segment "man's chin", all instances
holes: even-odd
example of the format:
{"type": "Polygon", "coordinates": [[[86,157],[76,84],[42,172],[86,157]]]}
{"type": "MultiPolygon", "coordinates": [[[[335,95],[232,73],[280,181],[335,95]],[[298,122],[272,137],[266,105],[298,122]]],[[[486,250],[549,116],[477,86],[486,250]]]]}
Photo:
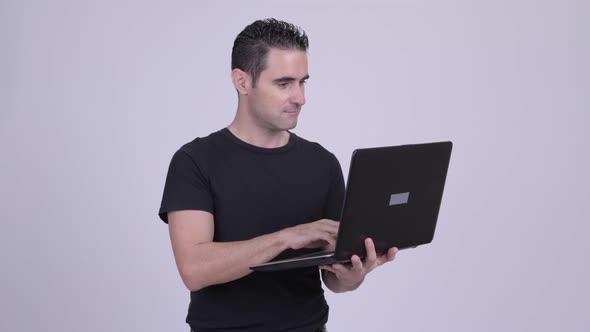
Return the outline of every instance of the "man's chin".
{"type": "Polygon", "coordinates": [[[288,126],[285,130],[290,130],[294,129],[297,125],[297,121],[295,121],[295,122],[288,126]]]}
{"type": "Polygon", "coordinates": [[[275,127],[278,129],[281,130],[290,130],[294,129],[297,125],[297,120],[293,121],[291,121],[287,123],[282,123],[275,127]]]}

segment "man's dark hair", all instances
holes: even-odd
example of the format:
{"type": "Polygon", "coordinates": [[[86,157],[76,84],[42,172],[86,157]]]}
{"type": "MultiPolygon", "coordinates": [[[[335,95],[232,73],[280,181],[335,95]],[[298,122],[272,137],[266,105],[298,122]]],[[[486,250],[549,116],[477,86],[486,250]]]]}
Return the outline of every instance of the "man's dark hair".
{"type": "Polygon", "coordinates": [[[232,50],[232,70],[238,68],[248,73],[252,78],[252,84],[255,87],[260,74],[266,67],[267,56],[270,48],[274,48],[286,50],[298,50],[307,51],[308,45],[308,37],[302,29],[290,23],[270,18],[271,19],[258,20],[249,25],[236,37],[232,50]]]}

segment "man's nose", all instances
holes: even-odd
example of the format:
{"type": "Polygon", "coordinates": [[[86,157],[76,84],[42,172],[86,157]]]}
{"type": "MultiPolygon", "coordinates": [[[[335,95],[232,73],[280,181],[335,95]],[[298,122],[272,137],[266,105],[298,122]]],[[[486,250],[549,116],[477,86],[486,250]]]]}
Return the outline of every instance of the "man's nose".
{"type": "Polygon", "coordinates": [[[303,105],[304,105],[306,101],[305,98],[304,86],[302,85],[295,88],[292,95],[291,100],[292,103],[296,103],[302,106],[303,105]]]}

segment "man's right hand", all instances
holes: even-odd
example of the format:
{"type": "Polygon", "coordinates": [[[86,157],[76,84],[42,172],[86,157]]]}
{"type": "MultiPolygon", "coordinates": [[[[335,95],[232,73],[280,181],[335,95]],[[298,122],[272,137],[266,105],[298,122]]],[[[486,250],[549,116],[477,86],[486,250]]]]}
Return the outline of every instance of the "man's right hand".
{"type": "Polygon", "coordinates": [[[317,221],[299,225],[284,229],[280,231],[283,236],[285,241],[290,249],[313,248],[325,247],[326,248],[335,248],[336,237],[338,232],[339,222],[327,219],[322,219],[317,221]]]}
{"type": "Polygon", "coordinates": [[[321,220],[288,228],[272,233],[241,241],[221,242],[214,242],[214,216],[209,212],[193,210],[181,210],[168,212],[169,229],[174,254],[181,277],[189,290],[196,291],[209,286],[228,282],[241,278],[252,272],[250,266],[267,262],[288,248],[297,249],[305,247],[319,247],[327,245],[333,249],[339,223],[331,220],[321,220]]]}

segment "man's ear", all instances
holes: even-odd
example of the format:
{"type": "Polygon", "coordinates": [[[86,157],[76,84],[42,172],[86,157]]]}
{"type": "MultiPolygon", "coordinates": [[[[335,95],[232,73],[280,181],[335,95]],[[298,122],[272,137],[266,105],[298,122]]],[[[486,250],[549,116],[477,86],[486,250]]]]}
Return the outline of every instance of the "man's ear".
{"type": "Polygon", "coordinates": [[[231,75],[232,81],[235,88],[238,92],[239,94],[248,95],[251,88],[251,79],[249,74],[245,72],[240,69],[237,68],[232,70],[231,75]]]}

